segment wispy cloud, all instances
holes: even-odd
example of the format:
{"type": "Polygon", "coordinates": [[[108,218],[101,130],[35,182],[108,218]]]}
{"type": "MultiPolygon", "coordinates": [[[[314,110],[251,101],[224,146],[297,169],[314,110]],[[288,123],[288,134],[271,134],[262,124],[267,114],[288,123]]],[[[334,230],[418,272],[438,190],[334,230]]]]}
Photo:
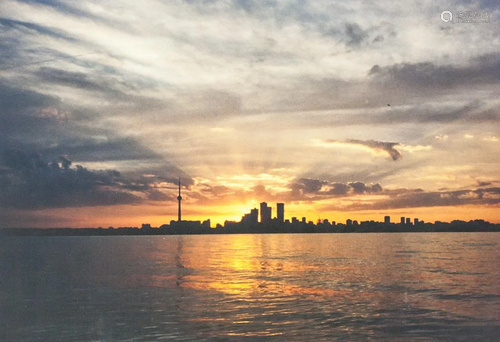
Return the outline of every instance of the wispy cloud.
{"type": "Polygon", "coordinates": [[[372,150],[376,152],[383,152],[389,155],[392,160],[396,161],[402,158],[401,153],[394,147],[400,145],[399,143],[391,142],[386,142],[371,140],[362,140],[350,139],[341,141],[337,140],[330,139],[325,141],[326,144],[349,145],[360,146],[365,147],[372,150]]]}

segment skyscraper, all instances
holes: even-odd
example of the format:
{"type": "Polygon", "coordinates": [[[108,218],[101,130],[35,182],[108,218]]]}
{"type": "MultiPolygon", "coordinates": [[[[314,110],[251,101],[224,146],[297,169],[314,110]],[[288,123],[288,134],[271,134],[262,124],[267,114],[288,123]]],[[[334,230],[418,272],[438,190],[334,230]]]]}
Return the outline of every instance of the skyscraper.
{"type": "Polygon", "coordinates": [[[250,215],[252,223],[255,223],[255,225],[258,221],[258,209],[255,208],[250,211],[250,215]]]}
{"type": "Polygon", "coordinates": [[[268,207],[266,202],[262,202],[261,204],[260,202],[260,219],[261,223],[267,223],[271,221],[271,207],[268,207]]]}
{"type": "Polygon", "coordinates": [[[277,203],[277,219],[279,223],[284,223],[284,203],[277,203]]]}
{"type": "Polygon", "coordinates": [[[385,216],[384,219],[384,223],[386,224],[390,224],[390,216],[385,216]]]}
{"type": "Polygon", "coordinates": [[[258,220],[258,209],[255,208],[251,210],[250,213],[245,214],[242,218],[241,222],[246,224],[253,225],[257,224],[258,220]]]}

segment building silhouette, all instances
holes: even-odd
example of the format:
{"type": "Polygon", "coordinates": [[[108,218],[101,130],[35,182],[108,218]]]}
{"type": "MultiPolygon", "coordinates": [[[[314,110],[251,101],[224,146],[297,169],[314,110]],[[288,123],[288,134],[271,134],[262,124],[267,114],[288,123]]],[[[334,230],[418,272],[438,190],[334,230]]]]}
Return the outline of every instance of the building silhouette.
{"type": "Polygon", "coordinates": [[[284,203],[277,203],[277,219],[279,223],[284,223],[284,203]]]}
{"type": "Polygon", "coordinates": [[[272,208],[267,206],[267,204],[266,202],[262,202],[261,204],[260,202],[260,215],[261,223],[267,223],[271,221],[272,212],[272,208]]]}
{"type": "Polygon", "coordinates": [[[258,222],[258,209],[255,208],[251,210],[250,213],[245,214],[242,218],[241,222],[247,224],[252,225],[256,225],[258,222]]]}
{"type": "Polygon", "coordinates": [[[384,219],[384,223],[386,224],[390,224],[390,216],[385,216],[384,219]]]}

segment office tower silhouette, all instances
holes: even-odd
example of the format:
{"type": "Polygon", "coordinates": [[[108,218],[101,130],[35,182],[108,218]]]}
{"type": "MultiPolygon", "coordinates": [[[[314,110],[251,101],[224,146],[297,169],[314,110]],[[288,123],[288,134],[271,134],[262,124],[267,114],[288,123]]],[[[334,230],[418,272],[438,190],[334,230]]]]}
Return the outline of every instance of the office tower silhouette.
{"type": "Polygon", "coordinates": [[[266,202],[262,202],[261,204],[260,202],[260,213],[261,223],[267,223],[271,221],[272,208],[267,206],[267,204],[266,202]]]}
{"type": "Polygon", "coordinates": [[[284,223],[284,203],[277,203],[277,219],[279,223],[284,223]]]}

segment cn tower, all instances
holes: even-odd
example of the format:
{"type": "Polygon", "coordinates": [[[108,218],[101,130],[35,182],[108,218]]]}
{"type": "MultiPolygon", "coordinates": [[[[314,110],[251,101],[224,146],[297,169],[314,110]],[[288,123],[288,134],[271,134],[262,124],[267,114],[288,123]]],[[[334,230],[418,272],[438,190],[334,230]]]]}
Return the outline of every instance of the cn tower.
{"type": "Polygon", "coordinates": [[[182,201],[181,192],[181,182],[179,177],[179,184],[178,182],[179,188],[179,194],[177,198],[178,202],[178,222],[181,222],[181,199],[182,201]]]}

